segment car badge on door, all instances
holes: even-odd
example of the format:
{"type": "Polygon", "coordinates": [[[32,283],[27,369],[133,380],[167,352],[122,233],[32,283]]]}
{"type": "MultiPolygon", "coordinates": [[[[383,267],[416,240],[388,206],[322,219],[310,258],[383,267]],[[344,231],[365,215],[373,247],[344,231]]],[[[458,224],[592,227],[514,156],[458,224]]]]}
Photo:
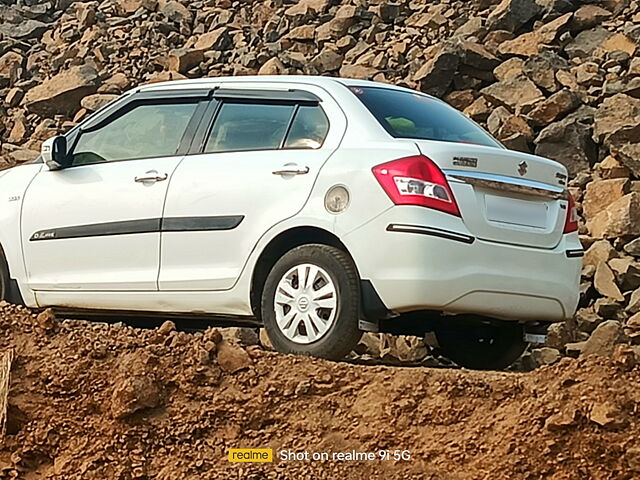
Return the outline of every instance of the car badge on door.
{"type": "Polygon", "coordinates": [[[518,173],[522,176],[523,176],[527,173],[528,165],[525,160],[518,164],[518,173]]]}

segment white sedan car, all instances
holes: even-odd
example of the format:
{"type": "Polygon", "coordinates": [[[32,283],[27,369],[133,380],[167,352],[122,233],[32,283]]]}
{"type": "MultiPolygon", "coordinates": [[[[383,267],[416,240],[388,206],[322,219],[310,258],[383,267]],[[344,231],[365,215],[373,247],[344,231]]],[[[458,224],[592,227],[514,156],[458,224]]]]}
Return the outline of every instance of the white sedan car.
{"type": "Polygon", "coordinates": [[[319,77],[262,76],[192,80],[146,85],[126,93],[65,134],[44,142],[40,161],[0,172],[0,188],[6,205],[0,211],[0,297],[32,307],[51,307],[79,315],[124,313],[159,317],[178,316],[243,325],[264,325],[275,348],[284,352],[340,359],[352,349],[364,331],[419,334],[434,331],[442,352],[462,366],[499,369],[513,362],[525,350],[527,340],[544,338],[544,325],[572,317],[578,301],[582,250],[578,237],[575,207],[567,189],[567,172],[563,165],[547,159],[507,150],[480,127],[442,101],[408,89],[359,80],[319,77]]]}

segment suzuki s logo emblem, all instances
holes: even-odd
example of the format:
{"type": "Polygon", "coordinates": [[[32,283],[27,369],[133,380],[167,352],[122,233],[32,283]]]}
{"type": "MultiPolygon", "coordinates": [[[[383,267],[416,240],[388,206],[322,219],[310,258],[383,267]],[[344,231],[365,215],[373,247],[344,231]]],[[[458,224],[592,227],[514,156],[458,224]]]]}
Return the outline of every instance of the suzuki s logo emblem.
{"type": "Polygon", "coordinates": [[[522,176],[523,176],[527,173],[528,165],[525,160],[518,164],[518,173],[522,176]]]}

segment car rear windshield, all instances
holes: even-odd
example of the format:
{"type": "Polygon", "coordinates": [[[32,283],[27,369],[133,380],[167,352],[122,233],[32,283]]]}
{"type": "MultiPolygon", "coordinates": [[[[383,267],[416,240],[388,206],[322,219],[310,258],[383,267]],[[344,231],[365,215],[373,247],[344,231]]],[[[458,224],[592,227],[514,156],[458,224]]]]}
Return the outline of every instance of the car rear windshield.
{"type": "Polygon", "coordinates": [[[501,144],[480,127],[464,115],[440,100],[422,94],[377,87],[348,87],[357,96],[385,129],[391,135],[398,138],[410,138],[441,141],[470,143],[502,148],[501,144]]]}

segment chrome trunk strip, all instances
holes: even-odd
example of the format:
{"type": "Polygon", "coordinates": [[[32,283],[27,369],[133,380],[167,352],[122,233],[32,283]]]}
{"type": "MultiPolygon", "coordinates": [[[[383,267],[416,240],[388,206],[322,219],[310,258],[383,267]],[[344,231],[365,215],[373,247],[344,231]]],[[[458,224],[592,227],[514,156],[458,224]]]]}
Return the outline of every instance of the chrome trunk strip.
{"type": "Polygon", "coordinates": [[[527,179],[486,173],[452,170],[444,170],[445,175],[450,178],[476,186],[502,191],[538,196],[553,199],[567,199],[567,192],[565,188],[545,183],[527,179]]]}

